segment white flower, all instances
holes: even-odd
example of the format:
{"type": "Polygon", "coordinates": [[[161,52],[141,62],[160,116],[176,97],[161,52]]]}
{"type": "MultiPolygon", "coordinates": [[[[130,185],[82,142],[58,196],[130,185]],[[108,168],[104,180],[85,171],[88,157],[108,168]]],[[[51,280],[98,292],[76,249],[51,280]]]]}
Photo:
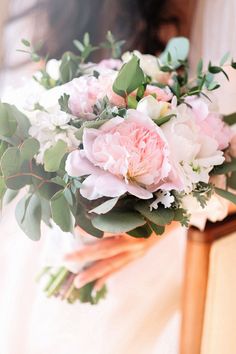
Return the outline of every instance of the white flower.
{"type": "Polygon", "coordinates": [[[27,115],[27,113],[33,110],[34,110],[35,105],[39,100],[42,94],[46,91],[44,87],[38,83],[33,79],[27,80],[26,82],[25,78],[23,84],[21,87],[14,89],[10,87],[5,91],[2,98],[2,102],[11,104],[16,106],[19,110],[27,115]]]}
{"type": "Polygon", "coordinates": [[[216,140],[204,134],[194,120],[192,110],[183,104],[172,111],[177,115],[166,123],[161,126],[161,127],[168,142],[171,153],[171,157],[173,169],[173,178],[179,178],[183,188],[179,188],[189,193],[195,184],[199,182],[209,183],[209,173],[215,165],[221,165],[224,161],[223,151],[218,150],[218,144],[216,140]]]}
{"type": "Polygon", "coordinates": [[[169,191],[163,191],[161,190],[156,193],[155,192],[156,200],[150,204],[150,210],[154,209],[158,209],[158,205],[159,203],[163,204],[165,208],[170,208],[172,203],[176,200],[175,199],[173,195],[171,195],[169,191]]]}
{"type": "Polygon", "coordinates": [[[59,140],[63,140],[68,146],[68,152],[78,147],[79,142],[75,136],[76,128],[68,124],[71,120],[71,116],[66,113],[62,111],[53,112],[35,111],[33,116],[31,118],[31,123],[32,125],[29,131],[30,135],[38,140],[40,144],[40,150],[39,154],[36,159],[38,163],[43,163],[43,159],[45,151],[52,146],[59,140]]]}
{"type": "Polygon", "coordinates": [[[126,63],[131,60],[131,59],[133,55],[137,56],[140,60],[140,66],[146,75],[150,76],[151,77],[153,82],[158,82],[167,83],[168,79],[169,79],[170,75],[169,73],[165,73],[160,71],[158,63],[158,58],[152,55],[148,54],[142,54],[138,51],[136,50],[132,52],[127,52],[123,54],[122,59],[124,63],[126,63]]]}
{"type": "Polygon", "coordinates": [[[54,80],[57,81],[60,77],[60,70],[61,60],[52,59],[48,61],[46,65],[46,71],[49,76],[54,80]]]}
{"type": "Polygon", "coordinates": [[[136,109],[141,112],[147,115],[152,119],[156,119],[163,115],[167,109],[168,107],[168,103],[166,102],[157,101],[152,95],[148,95],[140,100],[138,104],[136,109]]]}

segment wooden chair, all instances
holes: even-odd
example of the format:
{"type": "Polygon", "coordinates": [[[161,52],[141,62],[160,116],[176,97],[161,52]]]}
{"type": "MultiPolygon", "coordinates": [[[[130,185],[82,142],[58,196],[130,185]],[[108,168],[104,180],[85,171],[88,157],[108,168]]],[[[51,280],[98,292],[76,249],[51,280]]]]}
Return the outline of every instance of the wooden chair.
{"type": "MultiPolygon", "coordinates": [[[[182,321],[180,341],[180,354],[201,354],[202,339],[205,314],[206,298],[209,275],[210,255],[212,247],[215,241],[228,236],[236,231],[236,215],[231,215],[222,222],[216,223],[215,224],[209,223],[207,225],[205,231],[202,232],[192,226],[189,230],[187,237],[187,242],[185,266],[185,273],[182,304],[182,321]]],[[[235,273],[236,271],[236,252],[235,254],[235,273]]],[[[225,352],[221,354],[229,354],[225,352]]]]}

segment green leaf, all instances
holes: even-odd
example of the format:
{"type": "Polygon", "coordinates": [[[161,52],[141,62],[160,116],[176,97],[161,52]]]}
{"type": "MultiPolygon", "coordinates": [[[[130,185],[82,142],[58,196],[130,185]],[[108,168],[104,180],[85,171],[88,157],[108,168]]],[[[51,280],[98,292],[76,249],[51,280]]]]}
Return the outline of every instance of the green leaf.
{"type": "Polygon", "coordinates": [[[123,97],[125,97],[136,89],[144,83],[145,79],[144,73],[143,72],[139,64],[140,60],[134,55],[130,61],[123,65],[113,85],[113,91],[119,95],[123,97]]]}
{"type": "Polygon", "coordinates": [[[228,52],[224,54],[220,61],[220,66],[223,66],[229,58],[230,54],[230,52],[228,52]]]}
{"type": "Polygon", "coordinates": [[[235,172],[233,172],[227,180],[227,186],[231,188],[236,190],[236,170],[235,168],[235,172]]]}
{"type": "Polygon", "coordinates": [[[13,175],[17,174],[20,170],[21,164],[21,158],[19,149],[16,147],[11,147],[7,149],[3,155],[1,161],[1,169],[4,176],[6,178],[13,175]]]}
{"type": "Polygon", "coordinates": [[[187,38],[183,37],[177,37],[173,38],[168,42],[166,47],[163,53],[161,54],[159,58],[162,65],[165,66],[163,65],[169,66],[169,55],[171,55],[171,65],[174,69],[180,66],[181,65],[181,61],[185,61],[187,59],[189,51],[189,41],[187,38]]]}
{"type": "Polygon", "coordinates": [[[70,210],[69,205],[63,193],[63,191],[58,191],[53,197],[50,202],[51,206],[52,217],[55,223],[60,227],[62,231],[66,232],[70,232],[71,231],[73,227],[72,223],[72,219],[70,210]]]}
{"type": "Polygon", "coordinates": [[[136,238],[147,238],[151,236],[152,232],[152,230],[148,224],[146,224],[142,226],[128,232],[129,235],[132,236],[136,238]]]}
{"type": "Polygon", "coordinates": [[[0,176],[0,200],[1,202],[3,198],[6,191],[6,187],[4,177],[2,176],[0,176]]]}
{"type": "Polygon", "coordinates": [[[135,97],[133,96],[128,96],[128,107],[132,109],[136,109],[137,107],[138,102],[137,101],[135,97]]]}
{"type": "Polygon", "coordinates": [[[34,156],[38,153],[40,146],[39,142],[34,138],[30,138],[26,140],[25,140],[21,146],[20,149],[21,160],[24,161],[24,160],[28,161],[33,159],[34,156]]]}
{"type": "Polygon", "coordinates": [[[59,98],[58,102],[60,106],[61,110],[69,114],[71,114],[71,110],[69,108],[68,104],[70,96],[71,95],[69,95],[65,93],[59,98]]]}
{"type": "Polygon", "coordinates": [[[5,205],[9,204],[12,200],[14,200],[17,195],[18,195],[19,191],[17,190],[15,190],[7,189],[4,195],[3,204],[5,205]]]}
{"type": "Polygon", "coordinates": [[[172,222],[174,218],[174,211],[171,209],[159,207],[157,210],[154,210],[150,211],[150,207],[148,203],[146,202],[139,202],[135,207],[135,209],[141,213],[144,217],[153,223],[157,225],[164,226],[172,222]]]}
{"type": "Polygon", "coordinates": [[[31,46],[30,42],[28,40],[24,39],[21,40],[21,41],[24,46],[29,47],[31,46]]]}
{"type": "Polygon", "coordinates": [[[5,104],[0,102],[0,135],[2,135],[6,137],[10,137],[13,136],[16,131],[17,127],[17,122],[14,116],[15,115],[12,115],[8,108],[8,105],[5,104]]]}
{"type": "Polygon", "coordinates": [[[80,302],[85,303],[89,303],[93,305],[97,304],[100,300],[101,299],[105,298],[107,291],[106,286],[104,286],[98,291],[93,296],[94,292],[94,288],[95,282],[91,282],[87,284],[80,289],[78,289],[78,293],[80,302]]]}
{"type": "Polygon", "coordinates": [[[115,206],[119,199],[119,197],[115,197],[117,198],[113,198],[106,201],[95,208],[91,210],[90,209],[90,213],[102,214],[106,214],[107,213],[115,206]]]}
{"type": "Polygon", "coordinates": [[[77,75],[79,67],[80,59],[74,54],[70,52],[67,52],[63,54],[60,67],[60,74],[62,83],[65,83],[70,82],[73,78],[77,77],[77,75]]]}
{"type": "Polygon", "coordinates": [[[8,114],[8,116],[10,116],[17,122],[17,126],[16,133],[17,137],[21,139],[22,140],[26,140],[24,139],[28,138],[28,132],[30,127],[30,123],[28,118],[20,111],[14,106],[6,103],[4,103],[5,108],[8,114]]]}
{"type": "Polygon", "coordinates": [[[155,234],[158,236],[162,235],[165,231],[165,227],[163,226],[157,225],[153,223],[150,223],[150,225],[155,234]]]}
{"type": "Polygon", "coordinates": [[[202,72],[203,68],[203,61],[201,58],[199,62],[198,61],[197,70],[197,75],[200,76],[202,72]]]}
{"type": "Polygon", "coordinates": [[[231,126],[232,125],[236,124],[236,112],[234,113],[233,113],[229,115],[224,116],[223,121],[224,119],[224,122],[231,126]]]}
{"type": "Polygon", "coordinates": [[[75,137],[79,140],[81,141],[83,137],[83,132],[85,128],[90,128],[97,129],[109,120],[107,119],[98,119],[100,120],[90,121],[84,122],[84,123],[81,128],[80,127],[76,133],[75,132],[75,137]]]}
{"type": "Polygon", "coordinates": [[[232,159],[232,161],[230,162],[225,162],[221,165],[219,166],[215,166],[213,170],[211,171],[211,175],[217,175],[226,174],[230,172],[236,171],[236,159],[232,159]]]}
{"type": "Polygon", "coordinates": [[[99,230],[93,226],[90,218],[86,214],[84,209],[82,205],[79,205],[79,206],[76,217],[75,216],[76,221],[76,225],[80,226],[86,233],[95,237],[99,238],[103,237],[103,232],[99,230]]]}
{"type": "Polygon", "coordinates": [[[162,117],[160,117],[156,119],[152,120],[159,126],[160,126],[168,122],[171,118],[176,117],[176,114],[172,114],[162,117]]]}
{"type": "Polygon", "coordinates": [[[59,169],[61,162],[67,151],[67,145],[64,141],[60,140],[58,140],[56,144],[47,150],[45,151],[44,158],[45,170],[49,172],[55,172],[59,169]]]}
{"type": "Polygon", "coordinates": [[[91,220],[94,227],[102,231],[112,233],[123,233],[127,232],[144,225],[146,223],[143,217],[139,214],[135,212],[124,212],[112,211],[104,215],[100,215],[91,220]]]}
{"type": "Polygon", "coordinates": [[[26,235],[31,239],[35,241],[39,240],[41,235],[41,219],[42,215],[41,204],[39,199],[37,195],[33,194],[35,195],[27,195],[22,199],[18,203],[16,207],[15,212],[16,219],[19,225],[26,235]]]}
{"type": "Polygon", "coordinates": [[[0,159],[1,159],[4,153],[7,149],[8,147],[8,143],[4,141],[1,141],[0,146],[0,159]]]}
{"type": "Polygon", "coordinates": [[[228,200],[234,204],[236,204],[236,195],[226,190],[225,190],[218,188],[215,187],[214,189],[217,194],[223,198],[227,199],[228,200]]]}

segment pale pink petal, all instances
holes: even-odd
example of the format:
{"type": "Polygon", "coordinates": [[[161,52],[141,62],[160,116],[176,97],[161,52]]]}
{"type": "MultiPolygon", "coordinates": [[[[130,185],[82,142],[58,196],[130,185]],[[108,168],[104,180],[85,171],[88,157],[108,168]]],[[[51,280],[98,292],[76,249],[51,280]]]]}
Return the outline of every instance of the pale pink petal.
{"type": "Polygon", "coordinates": [[[104,196],[109,197],[118,197],[122,195],[127,192],[127,186],[125,182],[117,177],[111,174],[104,172],[101,169],[98,174],[94,174],[86,178],[81,187],[80,192],[83,197],[90,200],[93,200],[104,196]]]}
{"type": "Polygon", "coordinates": [[[77,177],[91,174],[92,173],[96,173],[100,169],[96,167],[86,158],[83,150],[75,150],[68,155],[65,168],[69,176],[77,177]]]}
{"type": "Polygon", "coordinates": [[[127,191],[131,194],[141,199],[149,199],[153,197],[153,194],[147,190],[136,184],[132,184],[130,183],[128,184],[127,185],[127,191]]]}

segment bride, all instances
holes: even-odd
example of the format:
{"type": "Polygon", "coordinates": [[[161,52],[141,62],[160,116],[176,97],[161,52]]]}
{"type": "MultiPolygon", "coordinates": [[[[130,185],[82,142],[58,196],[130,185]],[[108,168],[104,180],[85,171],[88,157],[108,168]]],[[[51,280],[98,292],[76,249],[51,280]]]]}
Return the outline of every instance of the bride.
{"type": "MultiPolygon", "coordinates": [[[[24,237],[15,224],[12,212],[12,205],[9,205],[2,218],[0,226],[1,236],[0,264],[2,272],[2,291],[0,295],[0,354],[72,354],[76,353],[97,354],[158,354],[178,352],[179,305],[185,240],[185,231],[180,229],[170,230],[164,237],[146,240],[121,236],[105,239],[83,248],[83,250],[67,256],[70,260],[94,262],[92,266],[77,276],[77,286],[80,287],[94,279],[98,279],[96,286],[101,287],[107,280],[109,291],[107,298],[96,307],[77,303],[71,306],[54,299],[47,299],[35,283],[34,278],[40,268],[41,258],[47,237],[47,229],[41,241],[36,244],[24,237]]],[[[18,33],[29,39],[35,31],[38,37],[43,35],[43,28],[33,21],[33,17],[39,18],[43,24],[45,19],[50,24],[43,52],[55,57],[70,47],[72,40],[88,30],[96,42],[101,41],[104,33],[109,29],[121,37],[128,38],[127,49],[135,48],[154,54],[162,50],[165,43],[170,37],[180,34],[188,35],[194,2],[185,1],[125,1],[115,2],[103,1],[68,1],[65,8],[65,2],[60,0],[52,1],[40,2],[30,10],[22,10],[23,17],[16,13],[16,7],[12,1],[13,16],[6,30],[6,39],[12,39],[18,33]],[[104,25],[103,20],[108,12],[109,18],[104,25]]],[[[209,1],[199,1],[192,31],[192,65],[195,66],[195,58],[202,56],[207,59],[212,58],[216,60],[230,49],[235,56],[236,50],[232,45],[236,31],[233,20],[236,9],[234,1],[225,1],[224,16],[220,23],[224,27],[220,28],[218,24],[221,13],[221,1],[215,1],[213,9],[209,1]],[[207,21],[210,12],[211,16],[212,33],[207,21]]],[[[18,64],[16,60],[17,55],[6,46],[6,62],[16,70],[7,69],[1,76],[8,83],[15,82],[19,72],[17,68],[23,68],[28,76],[34,69],[26,63],[18,64]]],[[[227,94],[227,109],[231,112],[236,110],[232,105],[227,94]]],[[[225,109],[224,102],[220,100],[221,109],[225,109]]],[[[16,36],[16,45],[19,45],[20,38],[16,36]]],[[[30,2],[25,0],[26,6],[30,2]]]]}

